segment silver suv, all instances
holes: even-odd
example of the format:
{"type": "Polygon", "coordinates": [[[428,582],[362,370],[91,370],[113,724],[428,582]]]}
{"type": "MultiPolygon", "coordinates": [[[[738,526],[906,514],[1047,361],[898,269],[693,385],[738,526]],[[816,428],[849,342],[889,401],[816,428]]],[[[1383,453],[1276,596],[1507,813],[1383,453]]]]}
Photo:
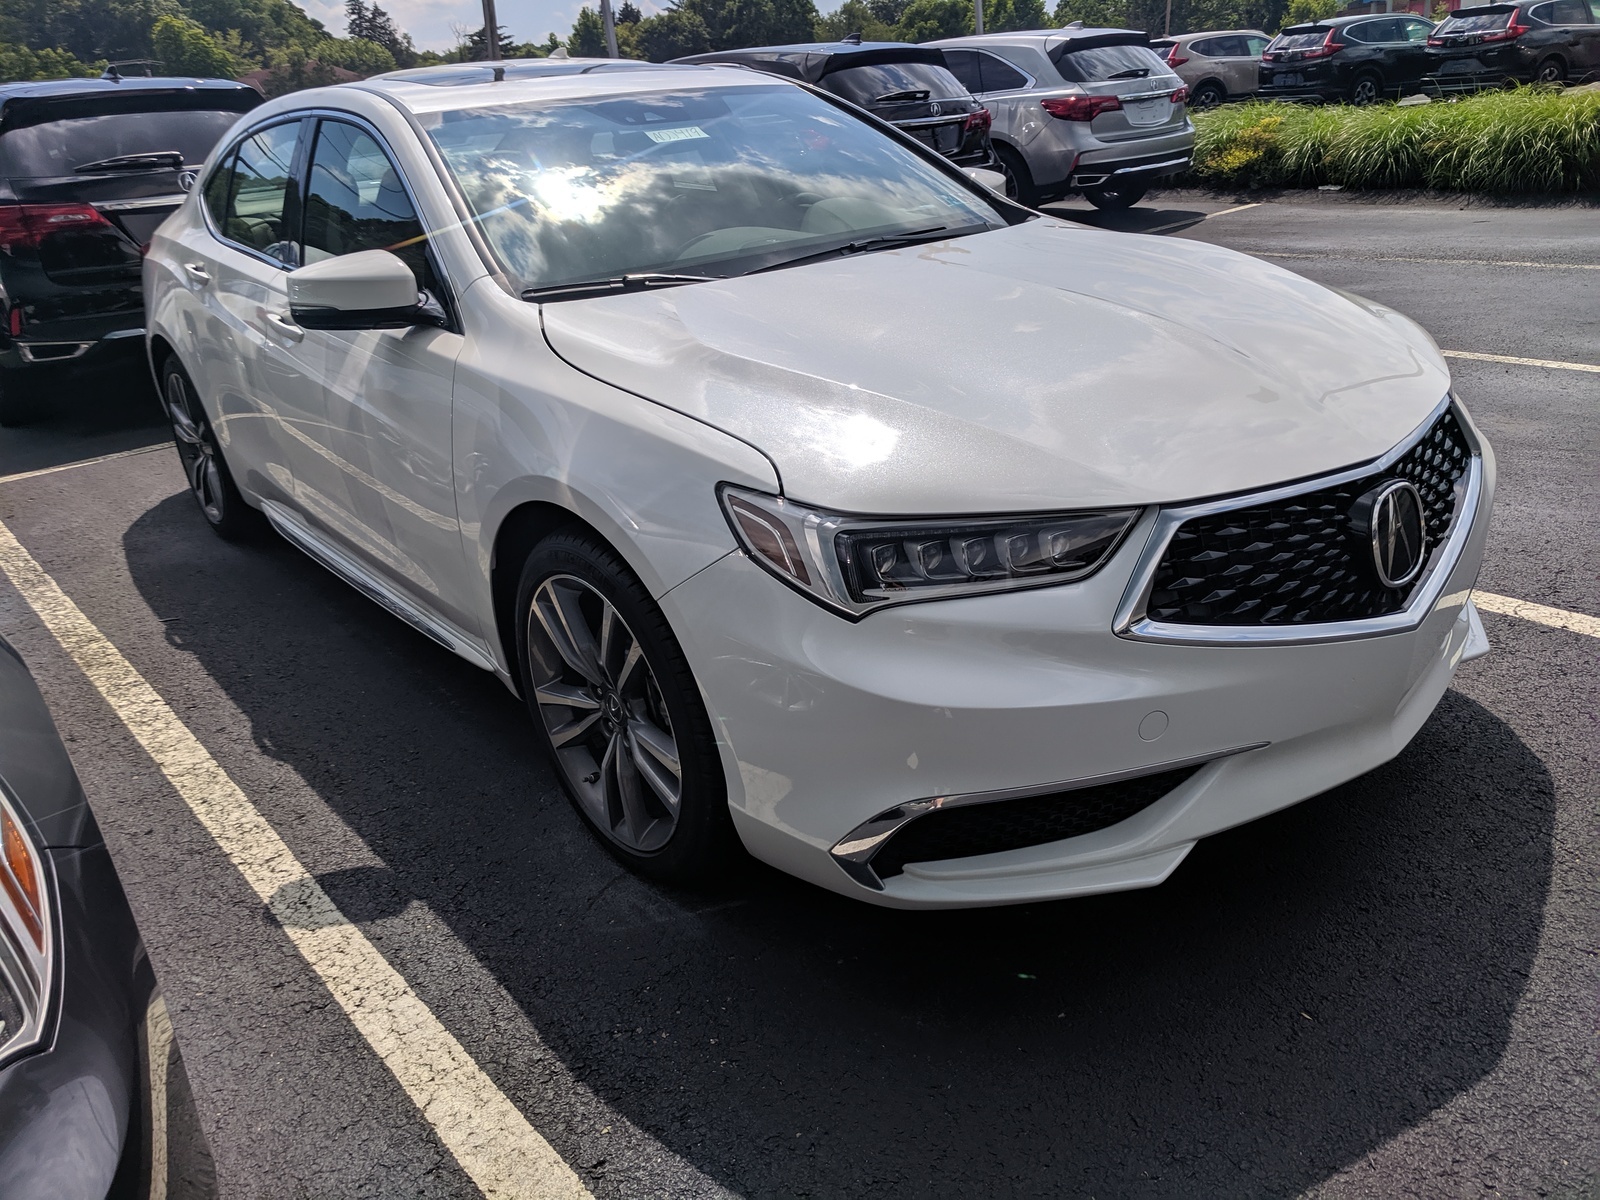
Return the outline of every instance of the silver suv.
{"type": "Polygon", "coordinates": [[[1190,109],[1206,109],[1218,106],[1228,100],[1248,97],[1258,90],[1261,56],[1273,37],[1256,29],[1190,33],[1151,41],[1152,46],[1190,88],[1190,109]]]}
{"type": "Polygon", "coordinates": [[[1140,31],[1068,27],[1064,29],[971,36],[930,43],[944,51],[948,67],[993,114],[992,141],[1011,197],[1032,207],[1076,190],[1098,208],[1124,208],[1137,203],[1156,180],[1183,172],[1190,164],[1195,132],[1186,111],[1187,88],[1140,31]]]}

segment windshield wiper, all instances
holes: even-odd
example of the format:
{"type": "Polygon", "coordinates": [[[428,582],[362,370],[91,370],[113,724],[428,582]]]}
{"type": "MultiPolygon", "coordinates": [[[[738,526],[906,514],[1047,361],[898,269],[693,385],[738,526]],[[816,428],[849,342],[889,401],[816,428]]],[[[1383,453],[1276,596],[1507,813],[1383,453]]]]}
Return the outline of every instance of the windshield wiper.
{"type": "Polygon", "coordinates": [[[920,102],[928,99],[931,92],[927,89],[916,90],[909,89],[884,94],[874,98],[870,103],[875,104],[880,104],[896,102],[920,102]]]}
{"type": "Polygon", "coordinates": [[[180,150],[165,150],[113,156],[85,163],[73,168],[78,174],[100,171],[135,170],[146,170],[163,168],[182,169],[185,164],[185,156],[180,150]]]}
{"type": "Polygon", "coordinates": [[[1150,74],[1150,68],[1131,68],[1107,76],[1105,80],[1110,81],[1126,79],[1145,78],[1150,74]]]}
{"type": "Polygon", "coordinates": [[[709,281],[715,278],[710,276],[648,272],[622,275],[604,279],[549,285],[525,289],[521,294],[522,300],[544,302],[622,294],[709,281]]]}
{"type": "Polygon", "coordinates": [[[748,274],[760,273],[840,256],[846,256],[874,250],[891,249],[926,241],[941,240],[948,235],[949,226],[940,225],[901,233],[876,236],[809,253],[758,268],[748,274]]]}

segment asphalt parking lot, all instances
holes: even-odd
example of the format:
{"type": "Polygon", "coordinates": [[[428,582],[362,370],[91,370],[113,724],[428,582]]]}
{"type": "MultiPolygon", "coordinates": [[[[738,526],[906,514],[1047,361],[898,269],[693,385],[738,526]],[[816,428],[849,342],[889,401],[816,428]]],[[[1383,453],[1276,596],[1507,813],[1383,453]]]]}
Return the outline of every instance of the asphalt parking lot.
{"type": "MultiPolygon", "coordinates": [[[[1501,484],[1481,589],[1569,615],[1483,613],[1494,652],[1467,667],[1413,744],[1385,768],[1279,815],[1202,842],[1167,884],[1155,890],[1015,909],[910,915],[866,908],[757,867],[712,896],[660,890],[624,873],[584,831],[533,748],[523,709],[499,684],[401,624],[283,542],[229,546],[208,531],[167,448],[149,396],[118,380],[63,398],[62,417],[30,431],[0,431],[0,523],[153,690],[398,979],[510,1108],[481,1111],[486,1136],[551,1147],[595,1196],[1578,1196],[1600,1189],[1600,1087],[1594,1044],[1600,991],[1597,718],[1600,702],[1600,224],[1592,207],[1506,208],[1320,196],[1260,202],[1169,192],[1124,215],[1057,206],[1076,220],[1223,243],[1412,314],[1453,358],[1459,391],[1498,452],[1501,484]]],[[[480,1191],[438,1133],[449,1103],[403,1072],[330,991],[309,922],[289,930],[195,813],[191,781],[161,771],[24,596],[0,575],[0,629],[33,665],[92,799],[160,976],[225,1197],[472,1197],[480,1191]]],[[[575,1194],[554,1167],[549,1195],[575,1194]]]]}

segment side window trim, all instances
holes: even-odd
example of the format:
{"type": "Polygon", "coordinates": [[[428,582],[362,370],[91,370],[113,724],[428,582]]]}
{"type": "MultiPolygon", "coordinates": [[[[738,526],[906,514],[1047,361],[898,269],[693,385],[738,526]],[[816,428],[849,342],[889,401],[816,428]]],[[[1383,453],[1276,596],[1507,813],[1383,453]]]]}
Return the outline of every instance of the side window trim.
{"type": "MultiPolygon", "coordinates": [[[[303,115],[313,126],[310,137],[302,136],[296,177],[301,195],[306,195],[317,142],[320,138],[323,125],[329,122],[340,122],[356,128],[371,138],[385,157],[400,183],[424,236],[424,250],[430,260],[439,294],[433,297],[443,308],[449,318],[448,331],[462,333],[451,284],[443,268],[443,263],[433,244],[434,230],[430,229],[417,200],[416,194],[388,141],[379,130],[355,114],[337,110],[317,109],[303,115]]],[[[297,230],[303,248],[305,207],[302,202],[297,213],[297,230]]]]}
{"type": "MultiPolygon", "coordinates": [[[[224,169],[231,170],[244,143],[270,129],[290,124],[299,124],[301,128],[297,136],[294,157],[291,161],[285,204],[285,212],[293,212],[293,230],[298,233],[302,207],[299,203],[306,151],[305,127],[307,114],[298,113],[284,119],[271,119],[244,131],[228,146],[208,180],[224,169]]],[[[226,236],[217,223],[202,193],[201,209],[207,229],[214,239],[231,248],[286,272],[294,268],[281,260],[226,236]]],[[[238,174],[234,170],[224,201],[225,211],[231,208],[238,184],[238,174]]]]}

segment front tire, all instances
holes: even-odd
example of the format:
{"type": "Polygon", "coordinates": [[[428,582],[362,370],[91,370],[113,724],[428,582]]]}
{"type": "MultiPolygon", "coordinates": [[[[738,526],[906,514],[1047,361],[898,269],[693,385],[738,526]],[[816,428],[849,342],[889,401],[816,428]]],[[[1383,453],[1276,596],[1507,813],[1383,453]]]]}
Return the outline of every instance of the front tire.
{"type": "Polygon", "coordinates": [[[1101,187],[1085,188],[1082,194],[1092,205],[1101,210],[1114,211],[1130,208],[1142,200],[1148,189],[1143,187],[1121,186],[1123,187],[1101,187]]]}
{"type": "Polygon", "coordinates": [[[538,734],[574,807],[615,857],[639,874],[670,884],[711,884],[738,860],[739,845],[728,809],[726,786],[711,724],[686,659],[659,606],[612,550],[591,536],[576,531],[555,533],[536,546],[522,569],[517,602],[517,647],[524,694],[538,734]]]}
{"type": "Polygon", "coordinates": [[[261,514],[244,500],[235,483],[204,407],[187,373],[174,356],[166,359],[162,369],[162,399],[190,490],[208,523],[218,535],[229,541],[247,540],[262,532],[265,522],[261,514]]]}

